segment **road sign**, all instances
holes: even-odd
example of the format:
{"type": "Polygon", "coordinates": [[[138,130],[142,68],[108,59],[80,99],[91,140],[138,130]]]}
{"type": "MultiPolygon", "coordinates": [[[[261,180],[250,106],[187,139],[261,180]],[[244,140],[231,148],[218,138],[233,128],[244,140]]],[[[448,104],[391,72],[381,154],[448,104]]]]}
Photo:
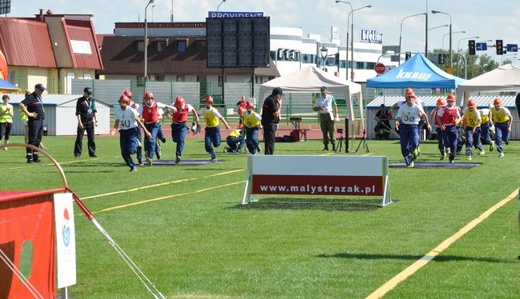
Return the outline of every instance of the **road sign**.
{"type": "Polygon", "coordinates": [[[375,66],[375,70],[377,74],[381,74],[385,73],[385,71],[386,69],[384,64],[382,63],[377,63],[375,66]]]}
{"type": "Polygon", "coordinates": [[[518,45],[516,44],[509,44],[505,45],[507,46],[507,52],[518,52],[518,45]]]}
{"type": "Polygon", "coordinates": [[[483,42],[479,43],[477,41],[476,46],[476,50],[479,51],[486,51],[487,49],[487,43],[483,42]]]}

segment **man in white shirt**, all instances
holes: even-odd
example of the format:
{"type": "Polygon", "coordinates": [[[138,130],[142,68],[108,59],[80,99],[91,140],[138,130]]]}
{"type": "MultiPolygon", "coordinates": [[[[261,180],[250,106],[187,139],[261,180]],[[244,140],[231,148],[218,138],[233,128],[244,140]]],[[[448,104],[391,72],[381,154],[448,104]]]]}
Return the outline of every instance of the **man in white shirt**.
{"type": "Polygon", "coordinates": [[[330,149],[328,148],[329,140],[332,145],[332,151],[336,151],[335,136],[335,126],[334,124],[335,120],[339,120],[338,110],[336,102],[334,97],[328,94],[326,86],[322,86],[320,89],[321,94],[318,98],[314,107],[313,110],[319,112],[320,118],[320,125],[323,136],[323,141],[324,147],[323,151],[327,151],[330,149]]]}

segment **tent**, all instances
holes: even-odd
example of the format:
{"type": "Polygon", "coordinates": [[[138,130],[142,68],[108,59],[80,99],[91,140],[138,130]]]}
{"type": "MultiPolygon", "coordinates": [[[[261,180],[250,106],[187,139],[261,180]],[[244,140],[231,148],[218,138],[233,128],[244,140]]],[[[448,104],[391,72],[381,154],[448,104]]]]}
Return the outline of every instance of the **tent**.
{"type": "Polygon", "coordinates": [[[0,92],[5,93],[15,93],[20,92],[20,89],[15,85],[7,81],[0,78],[0,92]]]}
{"type": "Polygon", "coordinates": [[[329,74],[321,70],[315,66],[309,66],[295,71],[269,81],[261,85],[259,91],[259,99],[262,100],[271,93],[273,88],[280,87],[283,89],[284,93],[318,93],[321,86],[326,86],[328,91],[334,95],[344,95],[345,99],[349,105],[349,118],[354,121],[354,113],[353,106],[354,100],[352,95],[355,95],[359,106],[361,121],[363,124],[363,110],[361,89],[361,85],[329,74]]]}
{"type": "Polygon", "coordinates": [[[494,70],[483,74],[465,82],[465,83],[459,85],[457,89],[457,98],[462,98],[464,95],[464,103],[468,100],[471,92],[478,91],[520,91],[520,68],[517,67],[511,64],[505,64],[507,65],[500,66],[494,70]]]}
{"type": "Polygon", "coordinates": [[[382,75],[367,80],[367,87],[380,88],[436,88],[455,89],[457,86],[465,81],[464,79],[454,76],[443,71],[426,58],[423,54],[417,53],[403,64],[396,68],[382,75]]]}

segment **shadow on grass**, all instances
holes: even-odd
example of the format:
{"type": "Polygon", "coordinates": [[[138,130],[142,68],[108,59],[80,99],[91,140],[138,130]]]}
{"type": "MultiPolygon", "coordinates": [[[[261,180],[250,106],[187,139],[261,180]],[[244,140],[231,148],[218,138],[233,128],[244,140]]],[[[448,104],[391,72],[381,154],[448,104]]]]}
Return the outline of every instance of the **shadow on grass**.
{"type": "MultiPolygon", "coordinates": [[[[377,260],[391,259],[394,260],[418,260],[423,259],[424,256],[414,255],[401,255],[385,254],[345,253],[339,253],[330,255],[322,254],[315,256],[321,258],[339,258],[354,259],[377,260]]],[[[443,255],[437,256],[431,262],[440,262],[463,261],[475,261],[479,262],[502,263],[518,263],[516,256],[511,259],[503,259],[487,257],[456,256],[450,255],[443,255]]]]}
{"type": "Polygon", "coordinates": [[[250,204],[244,205],[240,204],[233,207],[237,209],[250,210],[312,210],[335,211],[372,211],[381,208],[381,199],[366,199],[344,198],[281,198],[277,198],[263,198],[258,201],[249,203],[250,204]]]}

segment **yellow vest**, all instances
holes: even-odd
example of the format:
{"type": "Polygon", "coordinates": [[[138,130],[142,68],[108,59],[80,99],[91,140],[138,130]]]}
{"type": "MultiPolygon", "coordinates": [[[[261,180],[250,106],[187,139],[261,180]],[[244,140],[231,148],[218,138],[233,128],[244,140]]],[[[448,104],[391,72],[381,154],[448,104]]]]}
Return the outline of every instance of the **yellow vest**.
{"type": "Polygon", "coordinates": [[[508,121],[509,121],[510,118],[506,114],[504,107],[500,107],[500,110],[498,111],[495,110],[495,108],[491,108],[493,120],[495,123],[504,123],[508,121]]]}
{"type": "Polygon", "coordinates": [[[477,113],[480,113],[476,110],[472,111],[474,112],[467,110],[466,109],[465,114],[466,124],[467,126],[472,128],[476,127],[478,122],[477,113]]]}
{"type": "Polygon", "coordinates": [[[253,111],[249,116],[247,111],[242,114],[242,119],[245,126],[245,127],[250,128],[254,128],[258,126],[259,126],[260,122],[256,117],[255,113],[253,111]]]}
{"type": "Polygon", "coordinates": [[[234,130],[231,132],[229,134],[230,137],[239,137],[241,134],[241,130],[239,129],[235,129],[237,130],[234,130]]]}
{"type": "Polygon", "coordinates": [[[13,106],[10,104],[8,104],[0,103],[0,123],[12,123],[12,116],[8,113],[6,112],[9,107],[9,109],[12,113],[13,111],[13,106]]]}
{"type": "Polygon", "coordinates": [[[487,108],[483,109],[479,110],[479,111],[481,115],[481,124],[485,124],[489,122],[489,114],[490,110],[487,108]]]}
{"type": "Polygon", "coordinates": [[[216,111],[216,108],[212,107],[209,110],[209,112],[205,107],[203,111],[203,116],[206,123],[206,126],[210,128],[217,127],[219,124],[219,120],[213,113],[213,111],[216,111]]]}

